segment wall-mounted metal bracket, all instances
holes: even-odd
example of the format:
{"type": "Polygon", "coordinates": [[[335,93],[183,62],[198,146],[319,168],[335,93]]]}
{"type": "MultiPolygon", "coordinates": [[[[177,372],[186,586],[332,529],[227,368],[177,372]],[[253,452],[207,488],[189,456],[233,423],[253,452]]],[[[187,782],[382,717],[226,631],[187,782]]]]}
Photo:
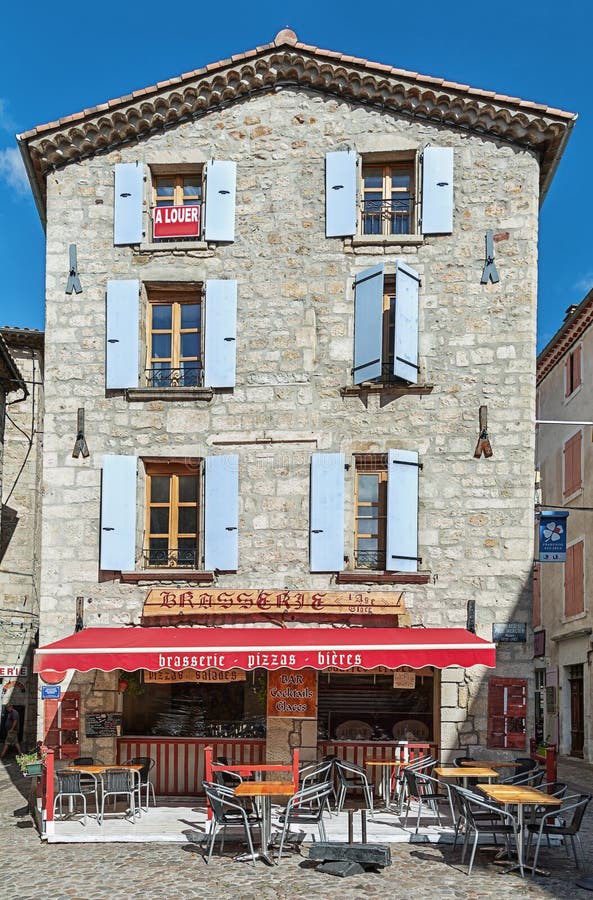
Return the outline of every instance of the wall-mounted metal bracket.
{"type": "Polygon", "coordinates": [[[84,432],[84,408],[79,408],[77,414],[77,433],[76,440],[72,454],[73,458],[77,458],[81,455],[86,459],[89,455],[89,451],[84,432]]]}
{"type": "Polygon", "coordinates": [[[77,251],[75,243],[69,246],[69,275],[65,291],[68,294],[72,294],[73,290],[77,294],[82,293],[82,288],[77,269],[77,251]]]}
{"type": "Polygon", "coordinates": [[[479,459],[483,454],[485,458],[489,458],[493,456],[493,453],[487,429],[487,412],[488,408],[485,404],[479,407],[479,423],[480,431],[478,441],[474,453],[474,457],[479,459]]]}
{"type": "Polygon", "coordinates": [[[486,255],[485,263],[481,279],[481,284],[486,284],[490,280],[494,283],[498,283],[500,279],[498,273],[494,260],[494,247],[493,232],[488,230],[485,237],[485,257],[486,255]]]}

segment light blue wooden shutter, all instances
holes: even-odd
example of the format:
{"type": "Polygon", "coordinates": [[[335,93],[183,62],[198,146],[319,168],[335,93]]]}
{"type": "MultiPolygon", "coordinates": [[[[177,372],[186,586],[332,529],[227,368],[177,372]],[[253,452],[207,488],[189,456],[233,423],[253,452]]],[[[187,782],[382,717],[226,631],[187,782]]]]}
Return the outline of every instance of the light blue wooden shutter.
{"type": "Polygon", "coordinates": [[[139,350],[139,282],[135,280],[108,280],[107,285],[106,308],[106,389],[134,388],[138,386],[139,350]]]}
{"type": "Polygon", "coordinates": [[[418,476],[419,470],[418,455],[416,451],[389,449],[388,454],[387,514],[386,551],[386,571],[418,572],[418,476]]]}
{"type": "Polygon", "coordinates": [[[238,566],[238,467],[239,457],[235,455],[224,455],[205,458],[205,566],[206,570],[237,571],[238,566]]]}
{"type": "Polygon", "coordinates": [[[236,171],[236,162],[212,160],[207,163],[206,174],[205,234],[206,241],[213,241],[232,242],[235,238],[236,171]]]}
{"type": "Polygon", "coordinates": [[[310,571],[326,572],[341,571],[344,566],[344,466],[345,462],[343,453],[314,453],[311,458],[310,530],[310,571]]]}
{"type": "Polygon", "coordinates": [[[398,259],[396,266],[395,336],[394,357],[394,375],[411,383],[418,383],[418,329],[419,307],[419,276],[417,272],[398,259]]]}
{"type": "Polygon", "coordinates": [[[330,152],[326,154],[326,237],[349,236],[356,234],[356,194],[357,178],[356,174],[357,160],[357,154],[351,150],[346,151],[330,152]]]}
{"type": "Polygon", "coordinates": [[[205,344],[204,387],[234,387],[236,371],[236,328],[237,306],[237,280],[208,280],[206,284],[205,317],[205,344]]]}
{"type": "Polygon", "coordinates": [[[383,263],[363,271],[356,276],[355,281],[354,353],[353,384],[357,384],[378,378],[382,375],[384,270],[383,263]]]}
{"type": "Polygon", "coordinates": [[[135,566],[136,513],[136,483],[137,461],[135,456],[125,456],[105,455],[102,461],[101,531],[100,538],[100,570],[132,571],[135,566]]]}
{"type": "Polygon", "coordinates": [[[421,229],[422,233],[429,234],[451,233],[453,229],[453,148],[426,147],[423,153],[422,164],[422,196],[421,229]]]}
{"type": "Polygon", "coordinates": [[[139,244],[142,240],[143,235],[142,224],[142,209],[144,178],[144,166],[140,163],[125,163],[115,165],[114,231],[114,245],[139,244]]]}

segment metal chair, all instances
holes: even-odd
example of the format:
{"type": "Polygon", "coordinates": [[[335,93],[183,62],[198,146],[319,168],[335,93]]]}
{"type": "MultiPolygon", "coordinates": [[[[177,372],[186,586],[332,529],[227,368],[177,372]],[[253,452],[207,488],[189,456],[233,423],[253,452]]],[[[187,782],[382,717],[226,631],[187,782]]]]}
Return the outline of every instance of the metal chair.
{"type": "MultiPolygon", "coordinates": [[[[488,834],[494,836],[504,836],[510,853],[510,841],[512,836],[518,853],[519,842],[518,837],[518,821],[510,812],[486,802],[480,797],[472,792],[459,787],[453,788],[460,795],[464,813],[466,828],[461,861],[464,861],[472,830],[475,834],[467,875],[471,874],[478,842],[481,834],[488,834]]],[[[523,860],[519,856],[519,866],[522,878],[524,875],[523,860]]]]}
{"type": "Polygon", "coordinates": [[[423,771],[430,775],[437,763],[437,759],[433,756],[429,755],[417,759],[400,767],[395,776],[394,792],[398,802],[397,809],[399,815],[403,814],[404,801],[405,803],[407,788],[404,773],[406,770],[419,771],[423,771]]]}
{"type": "Polygon", "coordinates": [[[332,790],[331,782],[326,781],[297,791],[289,800],[284,812],[279,816],[278,821],[283,825],[282,829],[278,853],[277,862],[280,861],[285,840],[290,830],[291,825],[318,825],[320,841],[326,841],[327,837],[323,820],[323,814],[328,804],[328,800],[332,790]]]}
{"type": "Polygon", "coordinates": [[[403,828],[406,828],[412,800],[417,802],[417,817],[415,834],[418,833],[420,821],[424,810],[428,810],[433,817],[435,815],[440,826],[441,820],[439,808],[439,803],[445,802],[449,805],[449,796],[440,790],[441,786],[437,780],[417,770],[406,768],[404,774],[407,796],[407,801],[403,828]]]}
{"type": "Polygon", "coordinates": [[[99,820],[99,824],[103,825],[105,802],[106,798],[110,796],[114,798],[114,805],[119,797],[130,797],[130,809],[132,816],[132,820],[135,824],[136,814],[136,793],[139,791],[137,777],[137,773],[133,770],[121,768],[105,769],[102,775],[103,788],[101,799],[101,810],[99,820]]]}
{"type": "Polygon", "coordinates": [[[581,858],[584,859],[580,833],[581,826],[586,809],[592,798],[590,794],[580,794],[576,799],[574,795],[565,799],[563,805],[543,814],[538,823],[527,823],[527,830],[528,834],[526,854],[528,857],[534,835],[537,835],[537,839],[532,866],[532,878],[535,873],[542,837],[558,836],[562,838],[568,854],[568,845],[565,839],[570,838],[576,869],[580,868],[575,841],[575,837],[579,846],[581,858]],[[569,820],[565,818],[567,813],[571,814],[569,820]]]}
{"type": "MultiPolygon", "coordinates": [[[[81,773],[67,767],[54,773],[58,787],[54,800],[54,817],[58,799],[60,803],[60,815],[63,816],[63,807],[62,802],[65,797],[70,802],[79,797],[83,800],[83,824],[86,825],[87,811],[86,796],[90,791],[84,790],[81,781],[81,773]]],[[[86,778],[92,778],[94,783],[95,808],[98,816],[98,804],[97,781],[92,775],[87,775],[86,778]]]]}
{"type": "Polygon", "coordinates": [[[248,813],[245,809],[236,799],[232,799],[232,793],[230,789],[222,785],[204,781],[203,786],[213,814],[208,839],[206,863],[210,863],[217,832],[222,827],[221,844],[221,854],[224,848],[224,841],[226,834],[226,829],[230,826],[242,826],[246,834],[249,852],[253,866],[255,867],[255,854],[251,832],[251,825],[257,825],[261,828],[260,818],[248,813]]]}
{"type": "Polygon", "coordinates": [[[373,790],[372,785],[369,781],[365,772],[360,766],[350,762],[336,759],[335,764],[335,769],[338,781],[338,794],[336,802],[336,813],[341,812],[347,792],[348,790],[359,789],[363,791],[367,805],[371,815],[374,816],[373,797],[373,790]]]}
{"type": "MultiPolygon", "coordinates": [[[[463,831],[464,839],[467,831],[467,820],[465,800],[460,791],[459,786],[445,781],[444,786],[448,794],[453,822],[455,826],[453,850],[456,848],[459,836],[463,831]]],[[[492,821],[495,815],[492,811],[474,811],[474,818],[480,819],[484,821],[492,821]]],[[[497,834],[493,833],[494,844],[498,845],[497,834]]],[[[497,808],[497,804],[491,802],[490,807],[497,808]]],[[[483,797],[476,795],[477,799],[483,800],[483,797]]]]}
{"type": "Polygon", "coordinates": [[[83,756],[72,759],[68,763],[68,767],[84,766],[89,765],[94,765],[94,758],[91,756],[83,756]]]}
{"type": "Polygon", "coordinates": [[[320,762],[307,764],[299,769],[299,788],[302,789],[309,787],[315,784],[331,781],[334,764],[333,759],[320,762]]]}
{"type": "Polygon", "coordinates": [[[127,759],[123,765],[139,765],[143,767],[138,772],[138,797],[139,801],[138,805],[140,809],[142,808],[141,799],[142,788],[146,788],[146,811],[148,811],[150,791],[152,794],[153,801],[155,808],[157,804],[154,786],[150,779],[149,774],[155,765],[155,761],[150,757],[139,757],[127,759]]]}

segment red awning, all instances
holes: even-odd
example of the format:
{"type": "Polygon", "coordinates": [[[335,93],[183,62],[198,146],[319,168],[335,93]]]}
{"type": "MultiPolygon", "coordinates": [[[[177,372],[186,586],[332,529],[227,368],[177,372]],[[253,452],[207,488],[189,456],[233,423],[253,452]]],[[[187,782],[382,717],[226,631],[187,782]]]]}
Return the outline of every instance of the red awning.
{"type": "Polygon", "coordinates": [[[234,668],[249,670],[260,668],[271,670],[285,667],[293,669],[310,668],[321,670],[331,667],[346,669],[357,666],[367,669],[383,666],[388,668],[433,666],[437,668],[452,666],[468,667],[478,664],[495,667],[495,645],[461,628],[304,628],[300,629],[131,627],[113,628],[102,627],[85,629],[36,651],[34,668],[35,672],[76,670],[131,671],[143,668],[150,670],[191,668],[200,671],[211,668],[226,670],[234,668]]]}

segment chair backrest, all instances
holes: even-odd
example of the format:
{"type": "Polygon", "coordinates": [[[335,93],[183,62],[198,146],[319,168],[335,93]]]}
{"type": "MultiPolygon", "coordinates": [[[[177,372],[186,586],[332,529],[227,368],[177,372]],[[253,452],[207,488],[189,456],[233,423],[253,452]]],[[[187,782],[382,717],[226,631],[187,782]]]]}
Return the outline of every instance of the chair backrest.
{"type": "Polygon", "coordinates": [[[128,759],[123,765],[139,765],[143,767],[139,771],[140,779],[143,783],[147,781],[149,773],[154,766],[156,761],[150,757],[139,756],[128,759]]]}
{"type": "Polygon", "coordinates": [[[456,757],[453,762],[454,767],[462,767],[467,762],[476,762],[475,758],[466,755],[464,756],[456,757]]]}
{"type": "Polygon", "coordinates": [[[566,824],[566,829],[569,834],[575,834],[580,830],[582,822],[586,809],[592,798],[592,795],[586,794],[580,794],[577,802],[569,802],[564,804],[557,810],[557,814],[561,816],[565,815],[567,811],[572,811],[572,817],[566,824]]]}
{"type": "Polygon", "coordinates": [[[299,770],[299,780],[304,786],[319,782],[324,782],[330,779],[334,764],[334,760],[327,760],[319,763],[315,763],[304,766],[299,770]]]}
{"type": "Polygon", "coordinates": [[[106,769],[103,774],[105,781],[105,791],[108,793],[131,793],[134,789],[134,776],[131,770],[121,768],[113,769],[106,769]]]}
{"type": "Polygon", "coordinates": [[[78,765],[94,765],[94,758],[91,756],[83,756],[75,758],[69,761],[68,765],[74,767],[78,765]]]}
{"type": "Polygon", "coordinates": [[[301,788],[290,797],[286,809],[286,814],[289,818],[292,812],[298,813],[298,810],[306,807],[308,811],[314,810],[321,816],[328,801],[328,798],[333,789],[330,781],[320,782],[307,787],[301,788]]]}
{"type": "Polygon", "coordinates": [[[362,779],[366,779],[366,774],[362,768],[356,764],[349,761],[347,761],[336,759],[334,764],[336,773],[341,785],[346,785],[348,782],[348,778],[356,777],[357,776],[362,779]]]}
{"type": "Polygon", "coordinates": [[[518,776],[530,771],[538,766],[538,762],[530,757],[518,757],[513,761],[517,764],[517,768],[515,770],[514,775],[518,776]]]}
{"type": "Polygon", "coordinates": [[[216,784],[230,788],[242,782],[243,780],[242,776],[238,773],[220,769],[215,769],[212,774],[216,784]]]}
{"type": "Polygon", "coordinates": [[[238,803],[232,799],[233,795],[227,788],[211,782],[203,781],[204,790],[212,811],[215,820],[217,824],[224,824],[227,811],[237,813],[245,818],[246,814],[244,808],[238,803]]]}
{"type": "Polygon", "coordinates": [[[82,773],[65,768],[55,772],[55,776],[58,784],[58,793],[65,794],[77,794],[82,793],[81,788],[81,774],[82,773]]]}
{"type": "Polygon", "coordinates": [[[418,771],[410,767],[403,768],[403,777],[409,797],[419,799],[419,789],[416,776],[418,771]]]}

